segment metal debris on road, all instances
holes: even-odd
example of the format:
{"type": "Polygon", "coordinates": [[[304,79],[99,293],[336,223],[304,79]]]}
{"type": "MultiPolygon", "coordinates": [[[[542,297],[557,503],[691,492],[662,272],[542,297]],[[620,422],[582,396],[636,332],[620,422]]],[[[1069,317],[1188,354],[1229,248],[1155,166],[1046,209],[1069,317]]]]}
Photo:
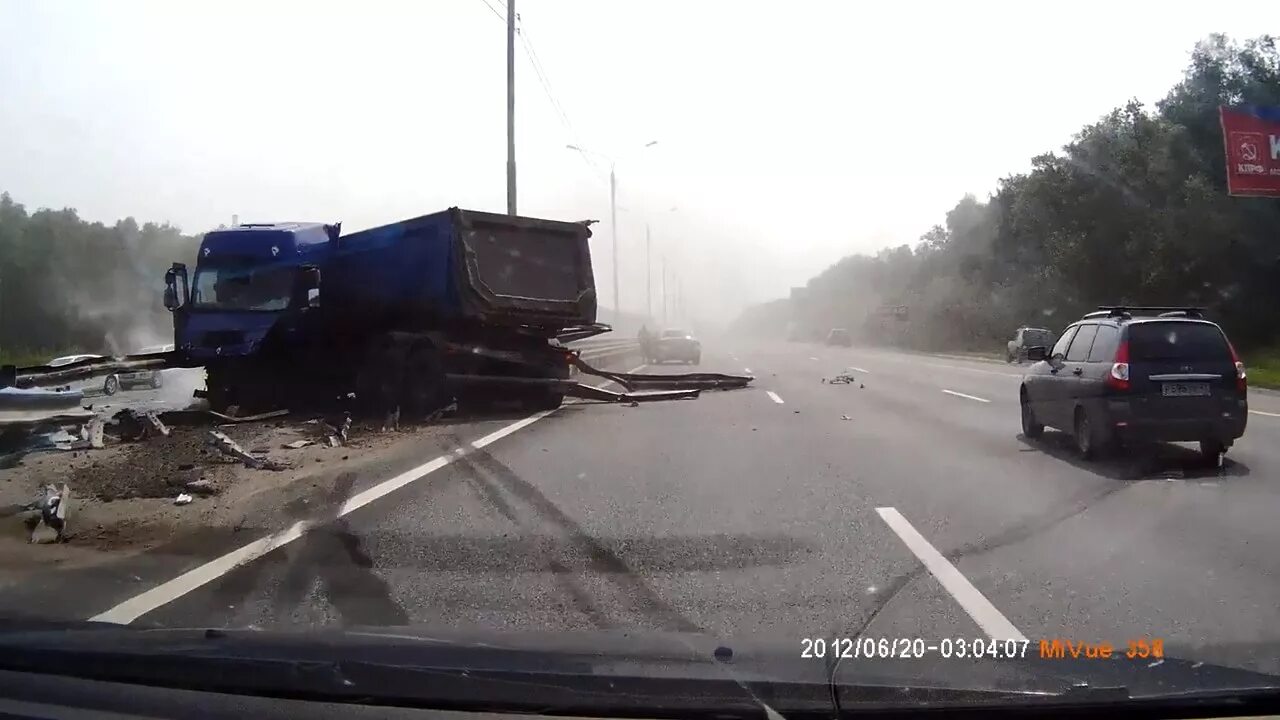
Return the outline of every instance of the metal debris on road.
{"type": "Polygon", "coordinates": [[[288,415],[291,411],[288,409],[277,410],[241,417],[225,414],[210,410],[208,413],[213,416],[226,422],[235,423],[249,422],[263,420],[288,415]]]}
{"type": "Polygon", "coordinates": [[[846,369],[829,380],[824,377],[823,382],[829,384],[852,384],[856,382],[856,377],[849,371],[852,369],[846,369]]]}
{"type": "Polygon", "coordinates": [[[174,498],[174,504],[180,506],[192,503],[194,499],[192,495],[187,493],[181,493],[174,498]]]}
{"type": "Polygon", "coordinates": [[[249,453],[242,448],[233,440],[223,432],[216,430],[209,430],[209,444],[224,454],[237,459],[250,468],[277,471],[286,469],[289,465],[266,457],[258,457],[249,453]]]}
{"type": "Polygon", "coordinates": [[[349,438],[349,434],[352,423],[351,413],[349,411],[344,413],[343,418],[340,422],[334,423],[323,421],[324,426],[329,433],[326,441],[330,447],[336,447],[347,442],[349,438]]]}
{"type": "Polygon", "coordinates": [[[199,478],[185,483],[183,487],[189,493],[201,496],[208,496],[217,494],[218,490],[209,479],[199,478]]]}
{"type": "Polygon", "coordinates": [[[82,438],[88,442],[90,447],[95,449],[104,447],[104,431],[105,421],[100,416],[96,416],[82,427],[82,438]]]}
{"type": "Polygon", "coordinates": [[[310,440],[298,440],[288,443],[284,443],[283,447],[287,449],[300,449],[314,444],[314,441],[310,440]]]}
{"type": "Polygon", "coordinates": [[[170,433],[169,428],[162,422],[154,411],[147,411],[144,416],[150,426],[162,435],[167,437],[170,433]]]}
{"type": "Polygon", "coordinates": [[[64,483],[59,489],[50,484],[44,487],[40,497],[33,503],[27,506],[27,514],[24,521],[28,531],[28,543],[36,542],[36,533],[41,523],[56,532],[56,542],[62,542],[65,538],[66,525],[70,507],[71,492],[68,485],[64,483]]]}

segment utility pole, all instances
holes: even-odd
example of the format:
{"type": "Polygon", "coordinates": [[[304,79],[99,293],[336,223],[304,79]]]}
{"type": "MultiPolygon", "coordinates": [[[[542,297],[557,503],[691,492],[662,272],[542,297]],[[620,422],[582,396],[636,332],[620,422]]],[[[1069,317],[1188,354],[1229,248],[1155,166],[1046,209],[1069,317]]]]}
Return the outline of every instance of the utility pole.
{"type": "Polygon", "coordinates": [[[652,292],[652,252],[650,226],[646,223],[646,314],[646,318],[651,318],[653,313],[652,292]]]}
{"type": "Polygon", "coordinates": [[[661,271],[662,269],[662,321],[663,327],[668,323],[668,306],[667,283],[666,256],[662,258],[661,271]]]}
{"type": "Polygon", "coordinates": [[[507,5],[508,14],[507,23],[507,185],[507,214],[513,216],[517,214],[515,144],[515,123],[514,119],[515,105],[515,25],[516,21],[515,0],[508,0],[507,5]]]}
{"type": "Polygon", "coordinates": [[[619,262],[616,205],[616,179],[615,166],[611,162],[610,179],[611,230],[613,253],[612,262],[614,309],[618,316],[617,322],[621,315],[619,284],[619,262]]]}

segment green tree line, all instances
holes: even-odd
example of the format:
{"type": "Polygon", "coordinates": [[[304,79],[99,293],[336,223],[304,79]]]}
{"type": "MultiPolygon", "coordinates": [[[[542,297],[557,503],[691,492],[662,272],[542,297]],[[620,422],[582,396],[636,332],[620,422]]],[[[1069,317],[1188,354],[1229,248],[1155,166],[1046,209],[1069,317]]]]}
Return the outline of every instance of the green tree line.
{"type": "Polygon", "coordinates": [[[175,261],[193,262],[199,237],[185,235],[169,224],[139,223],[130,217],[110,225],[82,220],[74,209],[28,211],[4,192],[0,197],[0,361],[26,364],[48,360],[52,355],[75,352],[125,354],[149,345],[172,342],[171,320],[162,303],[164,271],[175,261]]]}
{"type": "Polygon", "coordinates": [[[1133,100],[1080,130],[1063,149],[1034,157],[1030,171],[1003,178],[991,198],[964,197],[916,245],[845,257],[808,282],[800,298],[752,307],[736,321],[740,329],[777,336],[793,323],[793,331],[816,336],[833,327],[848,327],[867,339],[927,350],[958,349],[987,350],[1000,346],[1020,324],[1047,326],[1056,331],[1099,304],[1203,305],[1240,346],[1254,348],[1274,344],[1280,324],[1280,200],[1227,196],[1219,105],[1280,105],[1280,59],[1274,38],[1265,36],[1240,43],[1216,34],[1197,44],[1183,78],[1153,109],[1133,100]],[[874,310],[884,305],[907,305],[910,313],[906,321],[882,320],[874,310]]]}

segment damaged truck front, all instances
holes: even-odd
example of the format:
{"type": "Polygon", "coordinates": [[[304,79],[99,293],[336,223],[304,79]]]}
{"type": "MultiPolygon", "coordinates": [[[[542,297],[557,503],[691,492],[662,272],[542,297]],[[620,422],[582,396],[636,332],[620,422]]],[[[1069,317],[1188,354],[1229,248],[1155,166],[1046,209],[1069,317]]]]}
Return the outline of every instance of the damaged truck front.
{"type": "MultiPolygon", "coordinates": [[[[293,223],[244,225],[208,233],[201,243],[194,272],[177,263],[166,274],[165,305],[174,313],[175,363],[207,370],[205,397],[215,411],[315,404],[353,398],[368,410],[395,408],[414,416],[428,413],[449,401],[515,400],[536,409],[556,408],[576,384],[569,381],[570,365],[594,372],[556,339],[609,331],[596,323],[596,296],[587,241],[591,234],[587,225],[453,209],[347,235],[340,235],[340,225],[293,223]]],[[[747,384],[747,378],[694,381],[687,389],[747,384]]]]}

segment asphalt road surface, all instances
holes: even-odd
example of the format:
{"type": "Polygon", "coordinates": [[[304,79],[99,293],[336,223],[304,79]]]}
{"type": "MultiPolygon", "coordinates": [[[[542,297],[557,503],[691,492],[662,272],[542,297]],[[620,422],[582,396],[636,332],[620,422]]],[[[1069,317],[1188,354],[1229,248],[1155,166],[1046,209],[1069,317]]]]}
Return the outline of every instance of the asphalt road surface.
{"type": "Polygon", "coordinates": [[[149,590],[102,608],[100,619],[184,626],[436,625],[579,630],[599,628],[700,631],[726,638],[768,636],[801,648],[805,637],[1024,638],[1070,640],[1126,646],[1131,640],[1162,640],[1168,655],[1280,673],[1280,521],[1280,397],[1253,390],[1248,431],[1221,468],[1206,467],[1189,446],[1163,445],[1153,457],[1082,463],[1059,432],[1032,443],[1019,436],[1018,366],[866,349],[740,342],[706,347],[702,369],[750,373],[758,379],[746,390],[704,394],[699,400],[634,407],[574,404],[552,413],[452,425],[437,439],[338,482],[315,523],[296,525],[203,566],[145,582],[149,590]],[[854,384],[822,383],[849,367],[854,384]]]}

